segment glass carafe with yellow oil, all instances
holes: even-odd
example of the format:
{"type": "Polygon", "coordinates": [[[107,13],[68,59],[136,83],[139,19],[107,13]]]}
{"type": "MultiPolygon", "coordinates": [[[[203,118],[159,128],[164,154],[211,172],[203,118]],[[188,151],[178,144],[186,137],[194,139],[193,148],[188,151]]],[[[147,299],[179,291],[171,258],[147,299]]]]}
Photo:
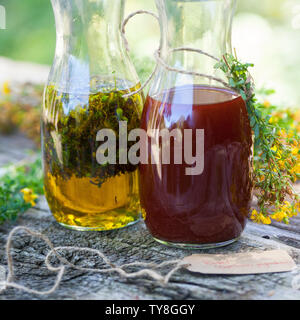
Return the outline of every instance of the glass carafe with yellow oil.
{"type": "Polygon", "coordinates": [[[136,72],[123,46],[120,30],[124,9],[124,0],[96,0],[92,1],[80,0],[52,0],[56,23],[57,41],[54,61],[45,90],[42,119],[43,158],[45,182],[45,194],[50,208],[56,220],[63,226],[78,230],[110,230],[125,227],[139,220],[140,216],[140,208],[138,192],[138,168],[125,160],[119,148],[120,122],[128,132],[139,127],[144,98],[141,93],[133,94],[140,86],[136,72]],[[106,130],[115,135],[115,161],[99,162],[99,158],[103,159],[106,155],[101,153],[106,148],[101,148],[107,141],[98,137],[101,130],[106,130]],[[117,161],[122,157],[124,161],[117,161]]]}

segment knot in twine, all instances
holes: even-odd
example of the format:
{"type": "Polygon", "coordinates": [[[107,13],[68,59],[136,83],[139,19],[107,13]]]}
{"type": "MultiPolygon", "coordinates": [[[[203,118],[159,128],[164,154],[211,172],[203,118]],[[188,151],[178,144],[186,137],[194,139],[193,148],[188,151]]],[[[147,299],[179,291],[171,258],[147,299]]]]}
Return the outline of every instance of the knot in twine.
{"type": "Polygon", "coordinates": [[[9,288],[14,288],[29,293],[43,296],[51,294],[55,292],[59,286],[65,272],[68,267],[81,271],[105,274],[110,273],[117,273],[122,279],[135,279],[141,277],[148,277],[154,280],[161,286],[166,286],[169,282],[173,274],[180,269],[189,266],[181,260],[171,260],[159,264],[151,263],[135,262],[118,266],[112,263],[105,254],[98,250],[89,248],[84,248],[73,246],[68,247],[66,246],[55,247],[48,237],[38,232],[32,230],[26,227],[15,227],[10,233],[6,245],[6,250],[8,269],[8,273],[5,281],[0,281],[0,294],[9,288]],[[54,285],[49,290],[41,291],[30,288],[14,282],[14,268],[12,254],[12,244],[13,236],[20,231],[25,232],[34,237],[41,239],[47,244],[50,249],[45,258],[44,262],[48,270],[53,272],[57,272],[57,276],[54,285]],[[91,253],[99,257],[105,264],[107,268],[87,268],[75,265],[62,256],[59,252],[72,252],[91,253]],[[165,276],[155,270],[161,268],[174,266],[165,276]],[[54,255],[62,265],[56,267],[51,264],[50,260],[54,255]],[[130,267],[142,267],[146,268],[135,272],[126,272],[125,269],[130,267]]]}

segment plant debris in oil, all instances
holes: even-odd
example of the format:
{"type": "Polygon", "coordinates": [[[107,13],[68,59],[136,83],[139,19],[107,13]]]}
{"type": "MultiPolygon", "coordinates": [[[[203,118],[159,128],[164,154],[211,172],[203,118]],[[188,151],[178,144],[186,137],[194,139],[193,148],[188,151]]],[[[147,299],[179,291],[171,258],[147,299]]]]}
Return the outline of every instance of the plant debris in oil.
{"type": "MultiPolygon", "coordinates": [[[[123,95],[129,92],[126,90],[112,90],[109,92],[98,92],[94,94],[84,95],[76,95],[58,92],[53,85],[48,85],[45,91],[44,108],[42,123],[44,162],[46,172],[57,178],[68,179],[74,176],[78,178],[90,178],[92,183],[100,186],[108,179],[123,174],[133,172],[137,170],[137,166],[129,163],[124,165],[118,164],[119,136],[119,121],[126,121],[128,133],[134,129],[139,128],[143,102],[143,97],[140,93],[124,98],[123,95]],[[115,133],[117,140],[117,164],[109,164],[99,165],[96,159],[96,152],[103,142],[96,142],[96,136],[100,129],[112,129],[115,133]]],[[[134,142],[128,142],[128,151],[134,143],[134,142]]],[[[131,92],[137,89],[132,88],[131,92]]]]}

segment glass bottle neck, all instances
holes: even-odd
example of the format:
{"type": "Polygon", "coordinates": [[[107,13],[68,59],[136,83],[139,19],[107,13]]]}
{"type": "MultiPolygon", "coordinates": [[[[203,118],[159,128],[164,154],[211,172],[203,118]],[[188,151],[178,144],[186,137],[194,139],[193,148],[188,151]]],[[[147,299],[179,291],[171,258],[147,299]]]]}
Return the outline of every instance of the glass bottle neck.
{"type": "Polygon", "coordinates": [[[77,0],[72,1],[64,0],[51,0],[55,16],[57,36],[57,47],[56,54],[71,54],[82,58],[86,53],[90,56],[101,54],[106,48],[110,50],[120,49],[121,39],[119,31],[124,11],[124,0],[97,0],[93,1],[77,0]]]}
{"type": "Polygon", "coordinates": [[[156,2],[160,18],[162,36],[161,49],[162,56],[171,66],[191,70],[195,70],[201,72],[208,72],[208,74],[212,74],[215,61],[205,56],[202,56],[197,53],[178,52],[170,55],[170,49],[181,47],[190,47],[196,49],[200,49],[220,59],[224,53],[231,53],[231,29],[235,0],[156,0],[156,2]]]}
{"type": "Polygon", "coordinates": [[[57,40],[55,58],[49,80],[56,83],[70,91],[76,91],[84,86],[91,91],[97,90],[101,87],[105,87],[105,83],[117,83],[121,90],[133,87],[138,84],[138,79],[134,68],[131,63],[123,44],[120,29],[124,13],[124,0],[51,0],[55,16],[57,33],[57,40]]]}

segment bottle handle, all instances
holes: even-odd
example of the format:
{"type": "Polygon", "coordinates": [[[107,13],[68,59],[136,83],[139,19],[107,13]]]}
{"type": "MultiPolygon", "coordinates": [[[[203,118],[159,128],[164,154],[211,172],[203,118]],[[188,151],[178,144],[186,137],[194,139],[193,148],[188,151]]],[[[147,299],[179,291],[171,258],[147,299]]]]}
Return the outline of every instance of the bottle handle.
{"type": "MultiPolygon", "coordinates": [[[[158,22],[159,24],[159,17],[155,13],[145,10],[139,10],[134,12],[127,16],[127,18],[123,21],[121,29],[121,34],[124,44],[126,51],[129,52],[130,50],[128,41],[126,37],[125,30],[125,28],[130,19],[137,15],[142,14],[146,14],[150,15],[155,18],[158,22]]],[[[133,92],[123,95],[123,97],[129,97],[136,94],[140,92],[149,84],[157,70],[158,66],[158,63],[156,63],[154,70],[145,82],[139,89],[133,92]]],[[[161,48],[159,46],[159,49],[155,53],[159,53],[161,48]]]]}
{"type": "MultiPolygon", "coordinates": [[[[138,93],[142,91],[150,82],[155,74],[157,70],[159,65],[161,65],[168,70],[194,76],[204,77],[212,81],[216,81],[228,88],[233,89],[228,83],[223,80],[219,78],[214,76],[196,72],[194,71],[190,71],[174,68],[169,65],[162,59],[160,54],[161,52],[161,47],[162,41],[160,41],[160,45],[158,50],[156,50],[154,55],[156,62],[155,68],[152,73],[143,85],[137,90],[124,95],[123,97],[129,97],[138,93]]],[[[125,47],[128,52],[130,51],[128,41],[125,34],[125,28],[130,19],[135,16],[141,14],[147,14],[153,16],[160,23],[159,16],[152,12],[145,10],[139,10],[132,13],[123,21],[121,29],[121,33],[124,43],[125,47]]],[[[181,47],[177,48],[170,49],[170,53],[178,51],[186,51],[193,52],[208,56],[210,58],[216,60],[218,63],[220,60],[212,55],[202,50],[193,48],[185,47],[181,47]]]]}

